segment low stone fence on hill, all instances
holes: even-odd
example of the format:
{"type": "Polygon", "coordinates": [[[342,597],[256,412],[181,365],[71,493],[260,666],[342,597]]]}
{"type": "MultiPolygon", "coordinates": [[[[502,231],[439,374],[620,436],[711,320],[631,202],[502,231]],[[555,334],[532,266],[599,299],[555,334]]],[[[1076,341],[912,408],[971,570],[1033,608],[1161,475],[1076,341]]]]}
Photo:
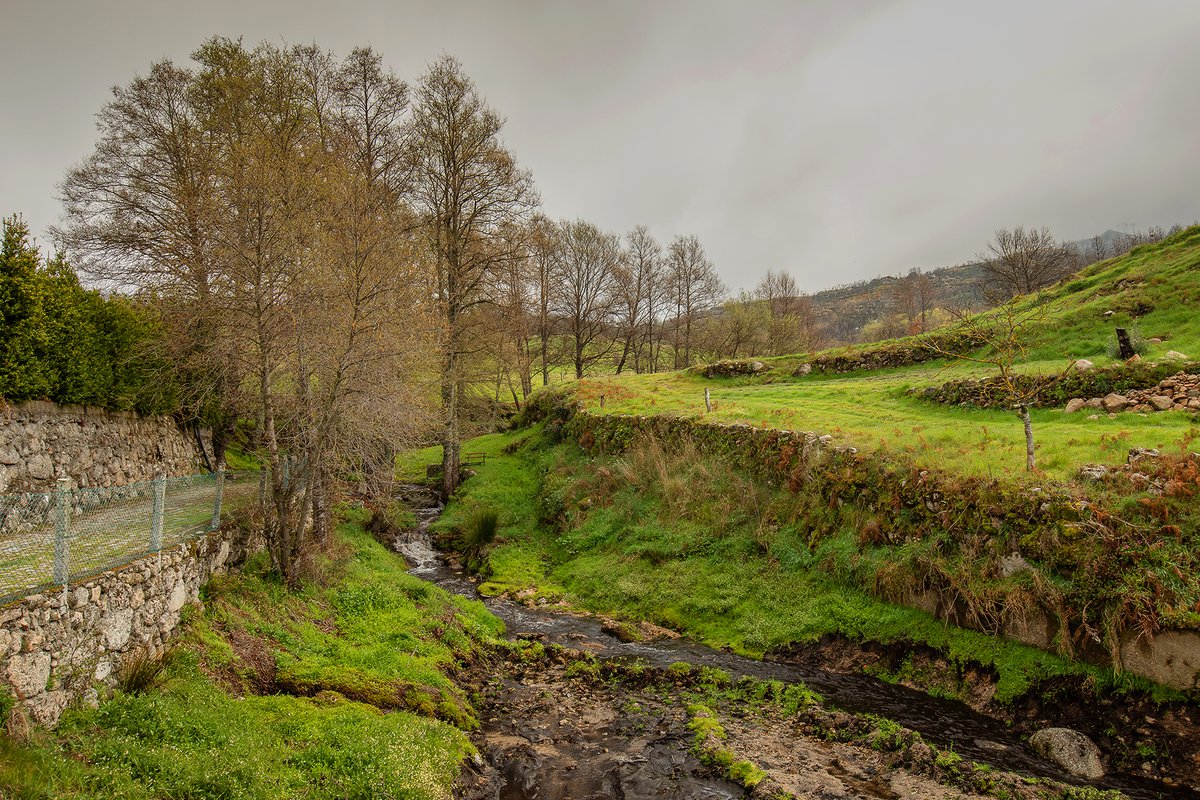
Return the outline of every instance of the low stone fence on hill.
{"type": "Polygon", "coordinates": [[[36,722],[52,727],[73,699],[96,703],[99,689],[115,686],[120,672],[132,657],[157,657],[180,625],[182,609],[199,601],[199,591],[209,578],[241,563],[252,549],[234,526],[227,526],[192,541],[133,562],[120,569],[104,572],[69,588],[29,596],[0,610],[0,677],[5,688],[36,722]]]}

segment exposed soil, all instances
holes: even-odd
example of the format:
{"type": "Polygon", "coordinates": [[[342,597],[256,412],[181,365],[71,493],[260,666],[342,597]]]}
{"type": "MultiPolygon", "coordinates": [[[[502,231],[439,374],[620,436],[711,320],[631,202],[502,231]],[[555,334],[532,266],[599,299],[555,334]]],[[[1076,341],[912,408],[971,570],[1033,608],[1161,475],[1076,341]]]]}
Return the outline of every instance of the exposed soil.
{"type": "Polygon", "coordinates": [[[601,676],[572,675],[571,665],[586,657],[579,651],[552,651],[531,663],[498,662],[477,670],[482,728],[474,737],[482,756],[468,767],[456,795],[461,800],[593,800],[600,798],[864,798],[883,800],[938,800],[998,797],[1037,800],[1061,796],[1065,787],[1052,781],[1031,782],[1019,775],[977,768],[901,729],[880,735],[874,719],[812,706],[790,716],[768,708],[750,712],[734,703],[721,704],[714,712],[726,734],[720,744],[734,758],[756,764],[766,775],[751,789],[727,777],[725,767],[698,757],[678,677],[652,671],[625,678],[618,667],[606,668],[601,676]]]}
{"type": "Polygon", "coordinates": [[[1015,733],[1028,734],[1045,727],[1069,727],[1084,733],[1102,749],[1108,770],[1139,775],[1163,782],[1165,793],[1176,787],[1200,787],[1200,711],[1194,703],[1158,703],[1143,693],[1131,692],[1120,697],[1100,696],[1081,679],[1059,678],[1044,682],[1008,706],[993,701],[998,678],[994,671],[979,663],[954,663],[932,648],[909,643],[856,642],[828,635],[819,643],[772,654],[773,660],[841,672],[887,673],[900,676],[900,684],[923,691],[938,690],[954,694],[977,711],[1008,724],[1015,733]]]}

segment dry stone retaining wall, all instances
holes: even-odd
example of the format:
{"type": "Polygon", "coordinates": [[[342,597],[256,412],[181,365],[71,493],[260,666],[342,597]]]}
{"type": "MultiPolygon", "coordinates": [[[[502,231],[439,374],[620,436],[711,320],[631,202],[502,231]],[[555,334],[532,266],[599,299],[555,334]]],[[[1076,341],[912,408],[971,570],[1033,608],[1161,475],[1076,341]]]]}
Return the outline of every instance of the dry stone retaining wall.
{"type": "Polygon", "coordinates": [[[59,406],[51,402],[35,401],[9,405],[0,400],[0,493],[48,492],[58,477],[70,477],[78,487],[105,487],[150,480],[160,473],[170,476],[190,475],[204,469],[204,459],[192,433],[182,431],[171,417],[144,418],[131,412],[113,412],[82,406],[59,406]]]}
{"type": "Polygon", "coordinates": [[[164,552],[140,559],[121,569],[106,572],[62,590],[29,596],[0,610],[0,683],[38,724],[53,726],[70,701],[96,702],[99,692],[114,686],[123,664],[138,654],[158,655],[180,625],[182,609],[199,601],[200,588],[215,574],[219,574],[242,562],[250,550],[235,528],[226,528],[164,552]]]}

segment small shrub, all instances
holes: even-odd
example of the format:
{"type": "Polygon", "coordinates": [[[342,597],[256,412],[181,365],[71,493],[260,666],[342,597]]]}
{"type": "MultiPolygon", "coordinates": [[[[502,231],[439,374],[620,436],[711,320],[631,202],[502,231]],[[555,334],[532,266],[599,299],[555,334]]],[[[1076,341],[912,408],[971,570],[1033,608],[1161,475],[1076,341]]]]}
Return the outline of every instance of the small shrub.
{"type": "Polygon", "coordinates": [[[163,674],[169,663],[170,651],[157,658],[150,649],[139,649],[125,658],[117,675],[117,689],[123,693],[131,695],[143,694],[158,685],[163,674]]]}

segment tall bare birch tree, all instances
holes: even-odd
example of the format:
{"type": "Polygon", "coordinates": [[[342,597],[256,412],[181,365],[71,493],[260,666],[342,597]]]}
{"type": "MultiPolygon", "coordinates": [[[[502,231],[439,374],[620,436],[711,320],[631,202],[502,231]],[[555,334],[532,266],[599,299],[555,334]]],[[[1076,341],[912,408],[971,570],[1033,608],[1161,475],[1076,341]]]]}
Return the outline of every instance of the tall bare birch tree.
{"type": "Polygon", "coordinates": [[[464,336],[467,312],[484,300],[485,278],[498,264],[520,255],[504,246],[500,233],[505,227],[519,225],[536,201],[531,176],[520,168],[499,139],[504,120],[484,102],[457,60],[445,55],[431,65],[417,86],[409,131],[412,157],[413,198],[434,257],[442,329],[440,393],[442,406],[443,492],[449,496],[458,486],[460,466],[460,404],[463,387],[462,356],[467,344],[464,336]]]}

